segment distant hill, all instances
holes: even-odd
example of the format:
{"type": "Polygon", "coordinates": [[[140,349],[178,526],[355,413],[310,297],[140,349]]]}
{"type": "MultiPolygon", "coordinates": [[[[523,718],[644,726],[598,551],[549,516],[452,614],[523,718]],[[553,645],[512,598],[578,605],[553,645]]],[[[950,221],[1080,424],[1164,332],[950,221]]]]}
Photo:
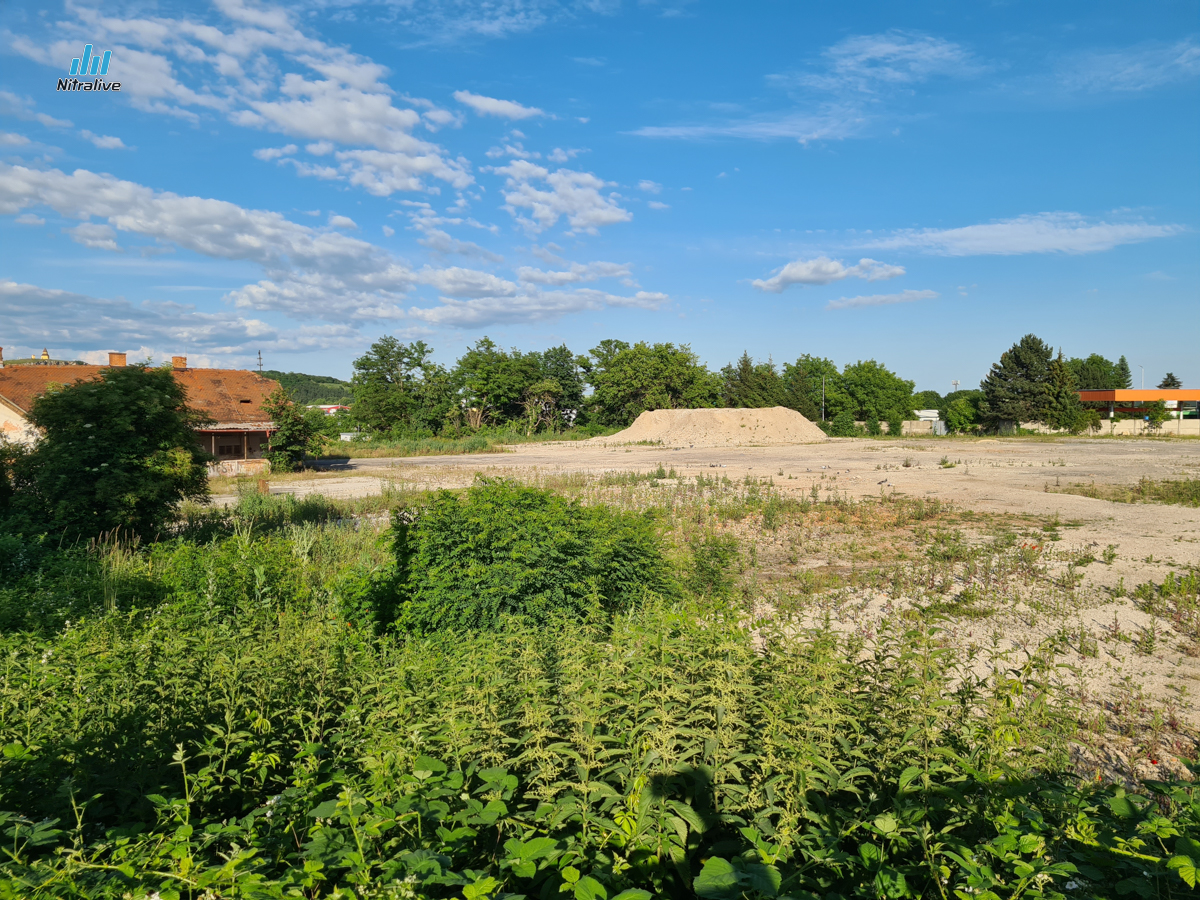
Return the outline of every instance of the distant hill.
{"type": "Polygon", "coordinates": [[[343,404],[348,405],[352,402],[351,384],[333,377],[290,372],[285,373],[273,370],[263,370],[262,375],[277,381],[291,396],[294,402],[303,405],[330,404],[343,404]]]}

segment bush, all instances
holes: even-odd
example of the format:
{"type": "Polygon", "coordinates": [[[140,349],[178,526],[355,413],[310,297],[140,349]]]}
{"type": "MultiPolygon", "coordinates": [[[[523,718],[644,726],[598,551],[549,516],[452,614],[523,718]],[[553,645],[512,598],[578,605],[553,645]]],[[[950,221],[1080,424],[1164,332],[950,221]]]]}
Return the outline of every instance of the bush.
{"type": "Polygon", "coordinates": [[[867,434],[871,436],[878,436],[882,434],[883,430],[879,419],[872,413],[867,418],[865,423],[867,434]]]}
{"type": "Polygon", "coordinates": [[[602,507],[584,507],[546,491],[497,480],[482,479],[463,496],[442,490],[410,525],[403,510],[394,519],[399,585],[398,623],[413,632],[426,633],[444,629],[488,629],[497,627],[505,614],[518,614],[542,624],[562,615],[583,619],[628,609],[647,592],[667,592],[672,582],[656,536],[648,519],[602,507]]]}
{"type": "Polygon", "coordinates": [[[852,437],[858,435],[858,427],[851,412],[847,410],[843,410],[834,417],[829,432],[830,436],[841,437],[852,437]]]}
{"type": "Polygon", "coordinates": [[[738,556],[737,542],[731,535],[715,535],[710,533],[701,538],[694,539],[688,544],[692,556],[690,568],[685,579],[685,585],[696,594],[715,597],[726,597],[732,592],[733,578],[732,567],[738,556]]]}
{"type": "Polygon", "coordinates": [[[894,413],[887,418],[888,432],[889,436],[897,437],[902,434],[903,424],[903,419],[901,415],[894,413]]]}

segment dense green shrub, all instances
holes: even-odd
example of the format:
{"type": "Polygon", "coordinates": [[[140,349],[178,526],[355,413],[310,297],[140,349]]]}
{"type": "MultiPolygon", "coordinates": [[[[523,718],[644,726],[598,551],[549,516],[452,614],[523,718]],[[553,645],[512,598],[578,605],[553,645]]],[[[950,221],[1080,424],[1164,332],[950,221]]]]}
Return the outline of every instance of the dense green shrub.
{"type": "Polygon", "coordinates": [[[628,609],[648,593],[668,591],[672,580],[651,522],[643,516],[622,513],[605,507],[584,507],[552,493],[504,481],[482,479],[462,496],[444,490],[409,525],[406,511],[398,512],[394,522],[400,601],[397,620],[402,627],[422,634],[442,629],[494,628],[505,614],[518,614],[543,623],[559,616],[587,618],[628,609]]]}
{"type": "Polygon", "coordinates": [[[847,410],[844,410],[836,415],[833,419],[829,432],[830,436],[841,437],[852,437],[858,435],[858,427],[853,417],[853,413],[847,410]]]}
{"type": "Polygon", "coordinates": [[[732,591],[734,580],[733,566],[738,556],[737,542],[732,536],[708,534],[693,537],[688,543],[691,556],[690,566],[684,580],[686,587],[700,596],[728,597],[732,591]]]}

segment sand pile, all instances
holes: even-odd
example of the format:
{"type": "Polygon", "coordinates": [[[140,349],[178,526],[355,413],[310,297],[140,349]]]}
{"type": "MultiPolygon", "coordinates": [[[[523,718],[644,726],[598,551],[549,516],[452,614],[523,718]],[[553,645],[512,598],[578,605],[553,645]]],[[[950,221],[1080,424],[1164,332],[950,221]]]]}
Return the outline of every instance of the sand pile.
{"type": "Polygon", "coordinates": [[[630,427],[612,436],[594,440],[606,443],[626,443],[644,441],[655,441],[671,447],[719,447],[743,445],[776,445],[820,442],[828,439],[820,428],[796,411],[782,407],[758,409],[705,409],[659,410],[643,412],[630,427]]]}

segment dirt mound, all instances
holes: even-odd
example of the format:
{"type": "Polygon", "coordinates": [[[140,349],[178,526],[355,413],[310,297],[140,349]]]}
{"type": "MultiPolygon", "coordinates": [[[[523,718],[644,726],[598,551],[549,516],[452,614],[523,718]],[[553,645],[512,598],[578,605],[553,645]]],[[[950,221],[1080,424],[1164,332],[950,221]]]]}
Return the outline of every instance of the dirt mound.
{"type": "Polygon", "coordinates": [[[606,443],[623,443],[654,441],[673,447],[716,447],[746,445],[774,445],[822,442],[827,438],[823,431],[800,413],[784,407],[758,409],[705,409],[659,410],[643,412],[630,427],[612,436],[595,440],[606,443]]]}

